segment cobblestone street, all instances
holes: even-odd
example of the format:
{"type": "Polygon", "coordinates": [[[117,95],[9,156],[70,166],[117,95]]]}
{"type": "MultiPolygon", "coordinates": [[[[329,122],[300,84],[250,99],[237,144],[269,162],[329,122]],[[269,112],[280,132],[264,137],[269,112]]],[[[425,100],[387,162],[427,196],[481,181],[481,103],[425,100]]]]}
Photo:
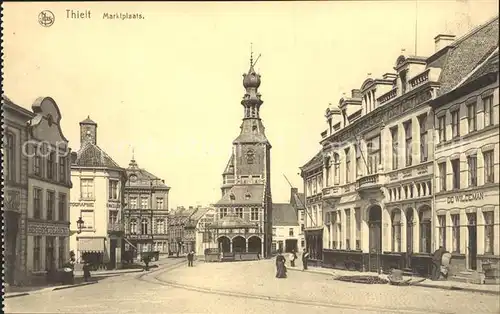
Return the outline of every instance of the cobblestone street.
{"type": "Polygon", "coordinates": [[[289,271],[287,279],[275,279],[274,274],[274,262],[267,260],[255,262],[225,263],[211,263],[195,262],[195,267],[189,268],[183,264],[179,267],[167,271],[167,266],[179,262],[170,260],[162,263],[161,267],[149,273],[132,273],[106,279],[94,285],[7,299],[5,309],[7,313],[202,313],[219,313],[223,312],[242,313],[322,313],[334,311],[340,313],[499,313],[499,297],[458,291],[448,291],[418,287],[398,287],[386,285],[369,285],[353,284],[336,281],[327,275],[301,272],[289,271]]]}

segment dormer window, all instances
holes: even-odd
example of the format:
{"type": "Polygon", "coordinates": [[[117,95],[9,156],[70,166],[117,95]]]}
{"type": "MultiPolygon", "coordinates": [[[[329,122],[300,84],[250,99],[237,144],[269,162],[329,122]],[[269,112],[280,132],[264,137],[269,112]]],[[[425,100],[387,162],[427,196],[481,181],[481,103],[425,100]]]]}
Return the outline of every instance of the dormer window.
{"type": "Polygon", "coordinates": [[[406,71],[401,71],[400,73],[401,89],[402,94],[406,93],[407,84],[407,80],[406,71]]]}

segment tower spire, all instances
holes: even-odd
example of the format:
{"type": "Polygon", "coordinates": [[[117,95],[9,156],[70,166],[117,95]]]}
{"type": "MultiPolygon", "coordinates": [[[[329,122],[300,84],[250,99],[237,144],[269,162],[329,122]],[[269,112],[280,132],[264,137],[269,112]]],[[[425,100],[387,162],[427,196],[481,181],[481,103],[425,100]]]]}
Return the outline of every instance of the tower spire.
{"type": "Polygon", "coordinates": [[[253,67],[253,43],[250,43],[251,48],[250,51],[250,66],[253,67]]]}

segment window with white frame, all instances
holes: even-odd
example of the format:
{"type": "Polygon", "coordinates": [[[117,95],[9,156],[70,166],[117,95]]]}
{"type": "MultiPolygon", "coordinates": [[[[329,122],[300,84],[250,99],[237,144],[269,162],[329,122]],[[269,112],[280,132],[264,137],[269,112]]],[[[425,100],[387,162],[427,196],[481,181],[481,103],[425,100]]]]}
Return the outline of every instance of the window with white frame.
{"type": "Polygon", "coordinates": [[[146,235],[147,235],[149,230],[148,231],[149,227],[149,223],[147,219],[142,219],[141,222],[141,234],[146,235]]]}
{"type": "Polygon", "coordinates": [[[446,182],[447,173],[446,172],[446,162],[442,162],[438,164],[438,171],[440,187],[441,191],[446,191],[447,187],[446,182]]]}
{"type": "Polygon", "coordinates": [[[484,166],[484,183],[494,183],[494,157],[493,150],[489,150],[491,151],[487,151],[483,152],[484,166]]]}
{"type": "Polygon", "coordinates": [[[228,209],[226,208],[220,208],[219,211],[219,218],[221,219],[228,215],[228,209]]]}
{"type": "Polygon", "coordinates": [[[460,122],[459,109],[457,109],[452,111],[451,112],[451,118],[452,134],[452,138],[456,138],[460,136],[460,122]]]}
{"type": "Polygon", "coordinates": [[[95,180],[91,179],[82,178],[80,181],[80,195],[82,199],[93,199],[94,197],[94,181],[95,180]]]}
{"type": "Polygon", "coordinates": [[[47,195],[46,204],[47,208],[46,219],[50,221],[55,220],[55,192],[53,191],[47,191],[47,195]]]}
{"type": "Polygon", "coordinates": [[[345,150],[345,181],[346,183],[350,183],[350,172],[351,174],[350,167],[351,158],[350,154],[350,150],[351,149],[347,148],[345,150]]]}
{"type": "Polygon", "coordinates": [[[258,208],[251,208],[251,221],[258,221],[259,219],[259,212],[258,208]]]}
{"type": "Polygon", "coordinates": [[[334,153],[334,183],[335,185],[339,185],[340,183],[340,159],[338,154],[336,153],[334,153]]]}
{"type": "Polygon", "coordinates": [[[381,140],[380,135],[378,135],[368,140],[367,139],[368,159],[368,172],[369,174],[373,174],[378,173],[378,167],[381,161],[381,140]]]}
{"type": "Polygon", "coordinates": [[[138,227],[137,224],[137,220],[135,219],[131,219],[130,222],[130,233],[133,234],[137,234],[138,227]]]}
{"type": "Polygon", "coordinates": [[[117,180],[109,180],[109,188],[108,195],[110,200],[117,200],[118,198],[118,187],[119,181],[117,180]]]}
{"type": "Polygon", "coordinates": [[[398,127],[396,126],[392,128],[391,129],[392,151],[392,169],[394,170],[398,169],[399,163],[399,150],[398,131],[398,127]]]}
{"type": "Polygon", "coordinates": [[[53,151],[49,153],[47,161],[47,178],[53,180],[55,180],[57,176],[56,174],[57,174],[56,160],[56,155],[54,151],[53,151]]]}
{"type": "Polygon", "coordinates": [[[467,111],[468,129],[469,133],[477,130],[477,102],[473,102],[473,103],[467,105],[467,111]]]}
{"type": "Polygon", "coordinates": [[[156,198],[156,208],[159,209],[164,209],[164,199],[162,198],[156,198]]]}
{"type": "Polygon", "coordinates": [[[485,247],[485,254],[489,254],[493,255],[494,251],[494,211],[490,211],[486,212],[483,212],[484,219],[484,223],[485,247]]]}
{"type": "Polygon", "coordinates": [[[453,214],[451,215],[452,229],[452,253],[460,253],[460,215],[458,214],[453,214]]]}
{"type": "Polygon", "coordinates": [[[452,170],[452,182],[453,184],[452,189],[460,189],[460,159],[458,158],[451,160],[452,170]]]}
{"type": "Polygon", "coordinates": [[[395,252],[401,252],[402,239],[401,234],[401,210],[399,209],[394,209],[391,214],[392,222],[392,251],[395,252]]]}
{"type": "Polygon", "coordinates": [[[484,126],[487,127],[487,126],[494,125],[494,121],[493,104],[493,95],[490,95],[483,98],[484,114],[484,126]]]}
{"type": "Polygon", "coordinates": [[[59,158],[59,182],[66,182],[67,180],[67,157],[61,156],[59,158]]]}
{"type": "Polygon", "coordinates": [[[82,229],[91,230],[95,229],[94,228],[94,211],[92,210],[81,210],[81,214],[80,214],[83,221],[82,229]]]}
{"type": "Polygon", "coordinates": [[[439,242],[439,246],[441,246],[446,249],[447,245],[446,244],[446,215],[438,215],[438,224],[439,242]]]}
{"type": "Polygon", "coordinates": [[[442,143],[446,141],[446,126],[447,128],[446,121],[446,116],[444,115],[442,115],[438,117],[438,128],[439,142],[442,143]]]}
{"type": "Polygon", "coordinates": [[[243,208],[236,208],[235,211],[235,215],[240,218],[243,218],[243,208]]]}
{"type": "Polygon", "coordinates": [[[137,205],[138,205],[137,202],[137,197],[131,197],[130,200],[130,204],[129,208],[134,209],[138,208],[137,205]]]}
{"type": "Polygon", "coordinates": [[[428,148],[427,133],[428,135],[427,128],[427,115],[425,114],[420,116],[419,116],[420,136],[420,162],[426,162],[428,158],[428,148]]]}
{"type": "Polygon", "coordinates": [[[412,136],[412,122],[413,121],[409,120],[404,123],[405,137],[405,154],[406,166],[411,166],[412,164],[412,136]]]}
{"type": "Polygon", "coordinates": [[[67,195],[63,193],[59,193],[58,208],[58,220],[60,221],[64,221],[66,220],[67,200],[67,195]]]}
{"type": "Polygon", "coordinates": [[[148,202],[149,204],[148,199],[149,201],[148,197],[141,197],[141,209],[147,209],[149,208],[148,204],[149,206],[148,202]]]}
{"type": "Polygon", "coordinates": [[[467,157],[468,171],[468,179],[469,187],[473,187],[477,186],[477,156],[475,155],[471,155],[467,157]]]}
{"type": "Polygon", "coordinates": [[[41,219],[42,213],[42,196],[43,190],[38,188],[34,188],[33,191],[33,218],[37,219],[41,219]]]}

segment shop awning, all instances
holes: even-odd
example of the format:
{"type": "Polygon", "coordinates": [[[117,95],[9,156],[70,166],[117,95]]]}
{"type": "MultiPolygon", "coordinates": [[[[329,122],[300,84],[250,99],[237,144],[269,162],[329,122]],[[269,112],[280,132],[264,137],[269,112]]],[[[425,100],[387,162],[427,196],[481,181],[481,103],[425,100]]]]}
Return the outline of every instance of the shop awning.
{"type": "Polygon", "coordinates": [[[104,252],[105,246],[104,242],[105,238],[78,238],[78,243],[77,250],[81,252],[104,252]]]}

